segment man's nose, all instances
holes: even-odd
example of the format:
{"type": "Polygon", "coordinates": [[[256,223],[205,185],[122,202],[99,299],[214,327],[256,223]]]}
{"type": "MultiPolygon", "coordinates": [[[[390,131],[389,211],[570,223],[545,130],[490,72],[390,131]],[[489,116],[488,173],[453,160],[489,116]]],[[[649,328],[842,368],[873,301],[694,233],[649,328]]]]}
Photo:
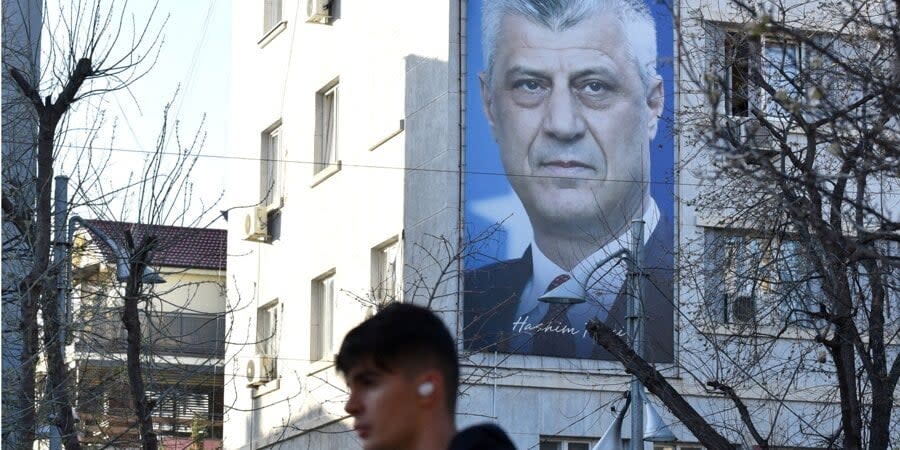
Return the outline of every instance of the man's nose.
{"type": "Polygon", "coordinates": [[[359,401],[351,390],[350,396],[345,404],[345,410],[349,415],[355,416],[359,414],[361,410],[361,406],[359,401]]]}
{"type": "Polygon", "coordinates": [[[579,103],[572,92],[567,89],[553,89],[548,100],[548,105],[545,111],[545,116],[543,122],[544,132],[557,139],[563,141],[571,141],[579,139],[584,135],[586,129],[585,123],[579,103]]]}

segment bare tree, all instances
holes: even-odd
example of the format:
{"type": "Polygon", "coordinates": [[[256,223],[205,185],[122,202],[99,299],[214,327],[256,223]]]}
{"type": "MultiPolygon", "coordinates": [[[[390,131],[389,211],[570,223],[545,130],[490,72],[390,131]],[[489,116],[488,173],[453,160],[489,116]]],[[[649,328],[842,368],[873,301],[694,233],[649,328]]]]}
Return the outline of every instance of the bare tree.
{"type": "MultiPolygon", "coordinates": [[[[80,280],[80,323],[74,334],[79,353],[88,353],[107,362],[118,362],[124,352],[125,371],[103,370],[88,362],[78,364],[93,375],[79,380],[79,411],[87,412],[89,417],[81,428],[91,433],[90,443],[111,446],[138,445],[146,449],[157,448],[159,444],[153,416],[161,416],[163,430],[186,429],[185,418],[168,418],[163,411],[176,403],[191,402],[193,394],[182,392],[182,387],[193,388],[197,378],[207,379],[211,393],[206,393],[207,407],[215,401],[215,388],[222,385],[218,373],[224,336],[224,275],[219,282],[207,276],[201,279],[189,269],[167,269],[166,274],[176,279],[159,289],[153,283],[164,282],[158,275],[147,277],[149,267],[178,263],[178,258],[167,255],[192,247],[197,260],[212,259],[223,269],[225,257],[224,239],[218,240],[221,245],[214,254],[202,254],[204,247],[191,239],[209,239],[210,234],[201,229],[215,203],[193,208],[192,171],[206,138],[201,127],[186,140],[182,138],[179,123],[169,118],[171,101],[163,113],[161,130],[154,150],[146,155],[144,165],[118,194],[124,197],[122,212],[113,211],[108,202],[93,201],[103,195],[79,190],[79,198],[95,217],[106,219],[91,226],[93,256],[79,255],[83,259],[119,258],[128,262],[128,275],[123,287],[118,280],[95,275],[80,280]],[[211,301],[223,303],[211,314],[203,314],[211,301]],[[211,376],[201,377],[197,372],[204,367],[213,371],[211,376]],[[193,363],[183,363],[183,355],[191,355],[193,363]],[[186,314],[192,318],[188,326],[183,321],[186,314]],[[117,384],[127,384],[127,394],[117,384]]],[[[190,423],[197,430],[216,426],[208,411],[195,419],[208,424],[190,423]]]]}
{"type": "MultiPolygon", "coordinates": [[[[22,348],[13,374],[3,377],[15,383],[3,387],[17,392],[19,398],[4,404],[4,446],[11,448],[31,448],[37,423],[35,404],[35,368],[41,349],[38,315],[42,318],[44,355],[47,367],[46,404],[67,448],[79,448],[63,348],[58,339],[66,325],[57,298],[56,273],[63,268],[60,261],[51,261],[51,201],[55,159],[58,155],[58,138],[64,129],[61,125],[74,104],[86,97],[126,88],[150,70],[159,47],[159,33],[152,18],[140,26],[126,19],[127,4],[99,0],[60,5],[59,23],[51,23],[51,17],[57,17],[56,13],[43,15],[50,45],[40,54],[27,58],[7,58],[6,39],[4,45],[3,71],[12,79],[27,106],[20,121],[36,123],[36,141],[31,141],[29,132],[19,135],[16,144],[26,149],[17,155],[25,171],[35,168],[35,177],[7,178],[4,171],[3,198],[4,226],[11,225],[20,238],[18,258],[29,258],[28,269],[18,280],[11,280],[16,286],[16,292],[4,292],[4,302],[13,302],[18,310],[19,332],[14,336],[3,335],[4,349],[11,339],[20,339],[22,348]],[[89,90],[82,89],[87,81],[93,81],[89,90]],[[37,70],[37,59],[41,59],[42,73],[37,70]]],[[[15,18],[13,14],[24,14],[24,9],[4,8],[4,29],[9,21],[29,22],[30,18],[15,18]]],[[[40,40],[42,30],[31,28],[26,36],[18,36],[16,40],[40,40]]]]}
{"type": "Polygon", "coordinates": [[[680,167],[687,205],[703,227],[682,252],[682,285],[690,288],[682,301],[683,338],[681,370],[734,406],[736,421],[705,418],[685,408],[684,400],[654,368],[635,355],[601,323],[591,325],[597,341],[612,352],[709,448],[725,448],[724,436],[743,437],[762,448],[800,441],[828,447],[884,449],[896,444],[894,396],[900,375],[897,266],[898,216],[898,93],[900,27],[897,4],[844,0],[836,2],[770,2],[754,4],[733,0],[723,3],[690,2],[682,5],[679,41],[682,102],[675,125],[684,150],[680,167]],[[814,406],[800,406],[791,400],[815,400],[814,406]]]}

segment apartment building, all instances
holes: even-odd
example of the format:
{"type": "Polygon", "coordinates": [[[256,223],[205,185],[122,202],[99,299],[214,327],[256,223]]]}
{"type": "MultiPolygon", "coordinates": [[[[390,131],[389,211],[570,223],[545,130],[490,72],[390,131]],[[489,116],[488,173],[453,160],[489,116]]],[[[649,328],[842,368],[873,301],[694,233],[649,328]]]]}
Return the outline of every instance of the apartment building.
{"type": "Polygon", "coordinates": [[[74,324],[68,354],[75,378],[77,407],[83,444],[113,445],[120,449],[140,447],[139,429],[135,418],[126,361],[127,335],[122,322],[123,286],[116,276],[119,248],[126,248],[128,234],[139,244],[145,236],[156,236],[157,244],[151,255],[151,265],[142,277],[149,292],[142,305],[141,321],[142,335],[141,356],[143,381],[152,409],[152,421],[162,449],[177,449],[196,444],[204,448],[220,448],[222,435],[225,324],[226,230],[150,225],[86,219],[76,233],[73,245],[73,290],[71,310],[74,324]]]}
{"type": "MultiPolygon", "coordinates": [[[[229,343],[226,353],[224,448],[352,448],[358,445],[344,404],[347,388],[334,370],[333,357],[345,333],[387,301],[429,304],[458,336],[463,375],[457,417],[459,427],[486,421],[499,422],[519,448],[584,450],[595,445],[615,419],[631,378],[621,365],[580,331],[569,344],[540,340],[530,332],[548,323],[548,307],[538,300],[544,265],[565,266],[572,279],[590,287],[588,303],[570,310],[566,327],[593,315],[626,334],[626,271],[617,256],[635,254],[628,246],[637,241],[646,321],[645,354],[701,415],[725,429],[727,440],[750,448],[754,443],[732,401],[703,383],[739,371],[752,418],[771,431],[772,443],[794,448],[823,446],[818,429],[839,430],[836,397],[812,332],[795,328],[755,349],[756,360],[730,345],[747,343],[740,327],[780,317],[818,294],[820,287],[788,276],[781,266],[767,273],[761,292],[735,275],[763,263],[740,252],[747,247],[760,254],[760,237],[698,206],[706,181],[701,139],[684,131],[680,117],[707,117],[700,68],[715,65],[721,47],[728,56],[726,116],[746,118],[754,107],[777,115],[781,104],[753,93],[743,72],[763,56],[783,63],[769,74],[771,83],[790,76],[801,49],[773,33],[751,48],[738,38],[744,13],[705,1],[676,5],[680,24],[666,5],[631,6],[639,17],[653,16],[652,29],[644,18],[626,20],[632,54],[616,52],[625,46],[600,47],[612,63],[604,68],[584,67],[577,75],[553,77],[589,55],[552,59],[578,46],[553,43],[532,23],[510,24],[500,13],[483,21],[481,1],[377,2],[342,0],[271,0],[233,3],[231,156],[235,158],[226,203],[244,206],[229,213],[229,343]],[[758,365],[768,353],[811,364],[767,384],[758,365]],[[574,153],[553,159],[551,151],[582,140],[604,150],[604,161],[574,153]],[[576,208],[586,199],[567,194],[583,184],[593,193],[589,216],[576,208]],[[586,239],[553,247],[554,231],[565,229],[586,239]],[[712,49],[688,60],[675,27],[697,48],[712,49]],[[570,96],[550,97],[551,88],[562,81],[572,87],[570,96]],[[508,43],[501,34],[514,27],[521,46],[508,43]],[[614,151],[645,156],[629,162],[612,157],[614,151]],[[618,192],[619,201],[603,204],[600,191],[618,192]],[[561,114],[528,119],[541,106],[561,114]],[[540,183],[560,176],[578,181],[556,185],[540,183]],[[773,402],[772,393],[784,388],[791,394],[773,402]],[[792,285],[789,297],[772,287],[792,285]],[[623,97],[642,99],[636,103],[618,103],[623,97]],[[532,154],[514,153],[532,144],[532,154]]],[[[698,449],[697,439],[652,397],[676,439],[645,444],[660,449],[698,449]]],[[[580,38],[611,27],[595,17],[559,29],[582,31],[580,38]]],[[[775,247],[790,254],[795,244],[784,238],[775,247]]]]}

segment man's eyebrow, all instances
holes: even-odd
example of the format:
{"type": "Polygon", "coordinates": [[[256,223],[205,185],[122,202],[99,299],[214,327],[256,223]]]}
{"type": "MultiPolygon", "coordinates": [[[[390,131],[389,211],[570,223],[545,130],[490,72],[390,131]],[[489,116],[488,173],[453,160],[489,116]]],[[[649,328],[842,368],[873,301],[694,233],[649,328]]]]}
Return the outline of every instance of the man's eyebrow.
{"type": "MultiPolygon", "coordinates": [[[[509,68],[504,74],[505,78],[513,77],[521,75],[538,78],[550,78],[553,76],[548,72],[536,68],[520,65],[516,65],[509,68]]],[[[592,66],[586,68],[580,69],[570,75],[569,79],[575,79],[587,76],[597,75],[616,78],[616,71],[608,67],[602,66],[592,66]]]]}
{"type": "Polygon", "coordinates": [[[361,378],[370,377],[374,376],[378,374],[377,370],[370,368],[366,368],[368,369],[363,369],[357,372],[350,374],[350,377],[348,379],[349,382],[353,382],[358,380],[361,378]]]}
{"type": "Polygon", "coordinates": [[[608,67],[598,66],[593,66],[591,67],[585,68],[577,71],[571,75],[570,79],[575,79],[593,75],[599,75],[609,77],[616,78],[616,72],[608,67]]]}
{"type": "Polygon", "coordinates": [[[514,65],[507,70],[503,75],[507,78],[512,76],[523,75],[540,78],[549,78],[549,73],[538,69],[521,65],[514,65]]]}

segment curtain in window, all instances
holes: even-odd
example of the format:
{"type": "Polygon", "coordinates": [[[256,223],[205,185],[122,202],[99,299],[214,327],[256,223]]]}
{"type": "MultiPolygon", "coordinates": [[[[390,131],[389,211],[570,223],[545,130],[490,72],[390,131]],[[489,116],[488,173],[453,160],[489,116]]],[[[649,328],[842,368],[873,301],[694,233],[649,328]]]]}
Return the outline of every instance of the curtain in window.
{"type": "Polygon", "coordinates": [[[269,132],[264,133],[261,152],[260,171],[260,200],[263,205],[268,205],[273,203],[278,193],[278,189],[279,167],[281,158],[280,151],[280,128],[269,132]]]}
{"type": "Polygon", "coordinates": [[[330,357],[333,353],[333,320],[334,298],[334,281],[333,276],[323,280],[323,300],[322,323],[322,334],[321,338],[322,346],[322,358],[330,357]]]}
{"type": "MultiPolygon", "coordinates": [[[[766,40],[763,57],[763,74],[767,82],[776,92],[785,94],[786,99],[799,99],[799,90],[797,84],[797,77],[800,71],[800,49],[798,43],[774,40],[766,40]]],[[[777,104],[776,100],[769,97],[766,107],[766,115],[781,117],[787,116],[787,111],[777,104]]]]}
{"type": "Polygon", "coordinates": [[[319,360],[329,356],[333,353],[333,330],[332,326],[333,320],[333,301],[334,291],[333,276],[316,282],[315,285],[313,300],[311,306],[311,317],[310,340],[311,344],[310,353],[310,359],[313,361],[319,360]]]}
{"type": "Polygon", "coordinates": [[[316,169],[321,170],[326,166],[337,161],[336,148],[337,124],[338,96],[338,91],[336,87],[324,95],[322,107],[322,141],[320,147],[320,155],[317,161],[322,164],[316,169]]]}
{"type": "Polygon", "coordinates": [[[282,0],[264,0],[264,32],[267,32],[280,22],[282,18],[282,0]]]}
{"type": "Polygon", "coordinates": [[[373,289],[375,300],[379,302],[390,301],[395,301],[399,298],[400,288],[398,276],[399,244],[395,242],[377,251],[375,259],[373,262],[374,268],[373,289]]]}

